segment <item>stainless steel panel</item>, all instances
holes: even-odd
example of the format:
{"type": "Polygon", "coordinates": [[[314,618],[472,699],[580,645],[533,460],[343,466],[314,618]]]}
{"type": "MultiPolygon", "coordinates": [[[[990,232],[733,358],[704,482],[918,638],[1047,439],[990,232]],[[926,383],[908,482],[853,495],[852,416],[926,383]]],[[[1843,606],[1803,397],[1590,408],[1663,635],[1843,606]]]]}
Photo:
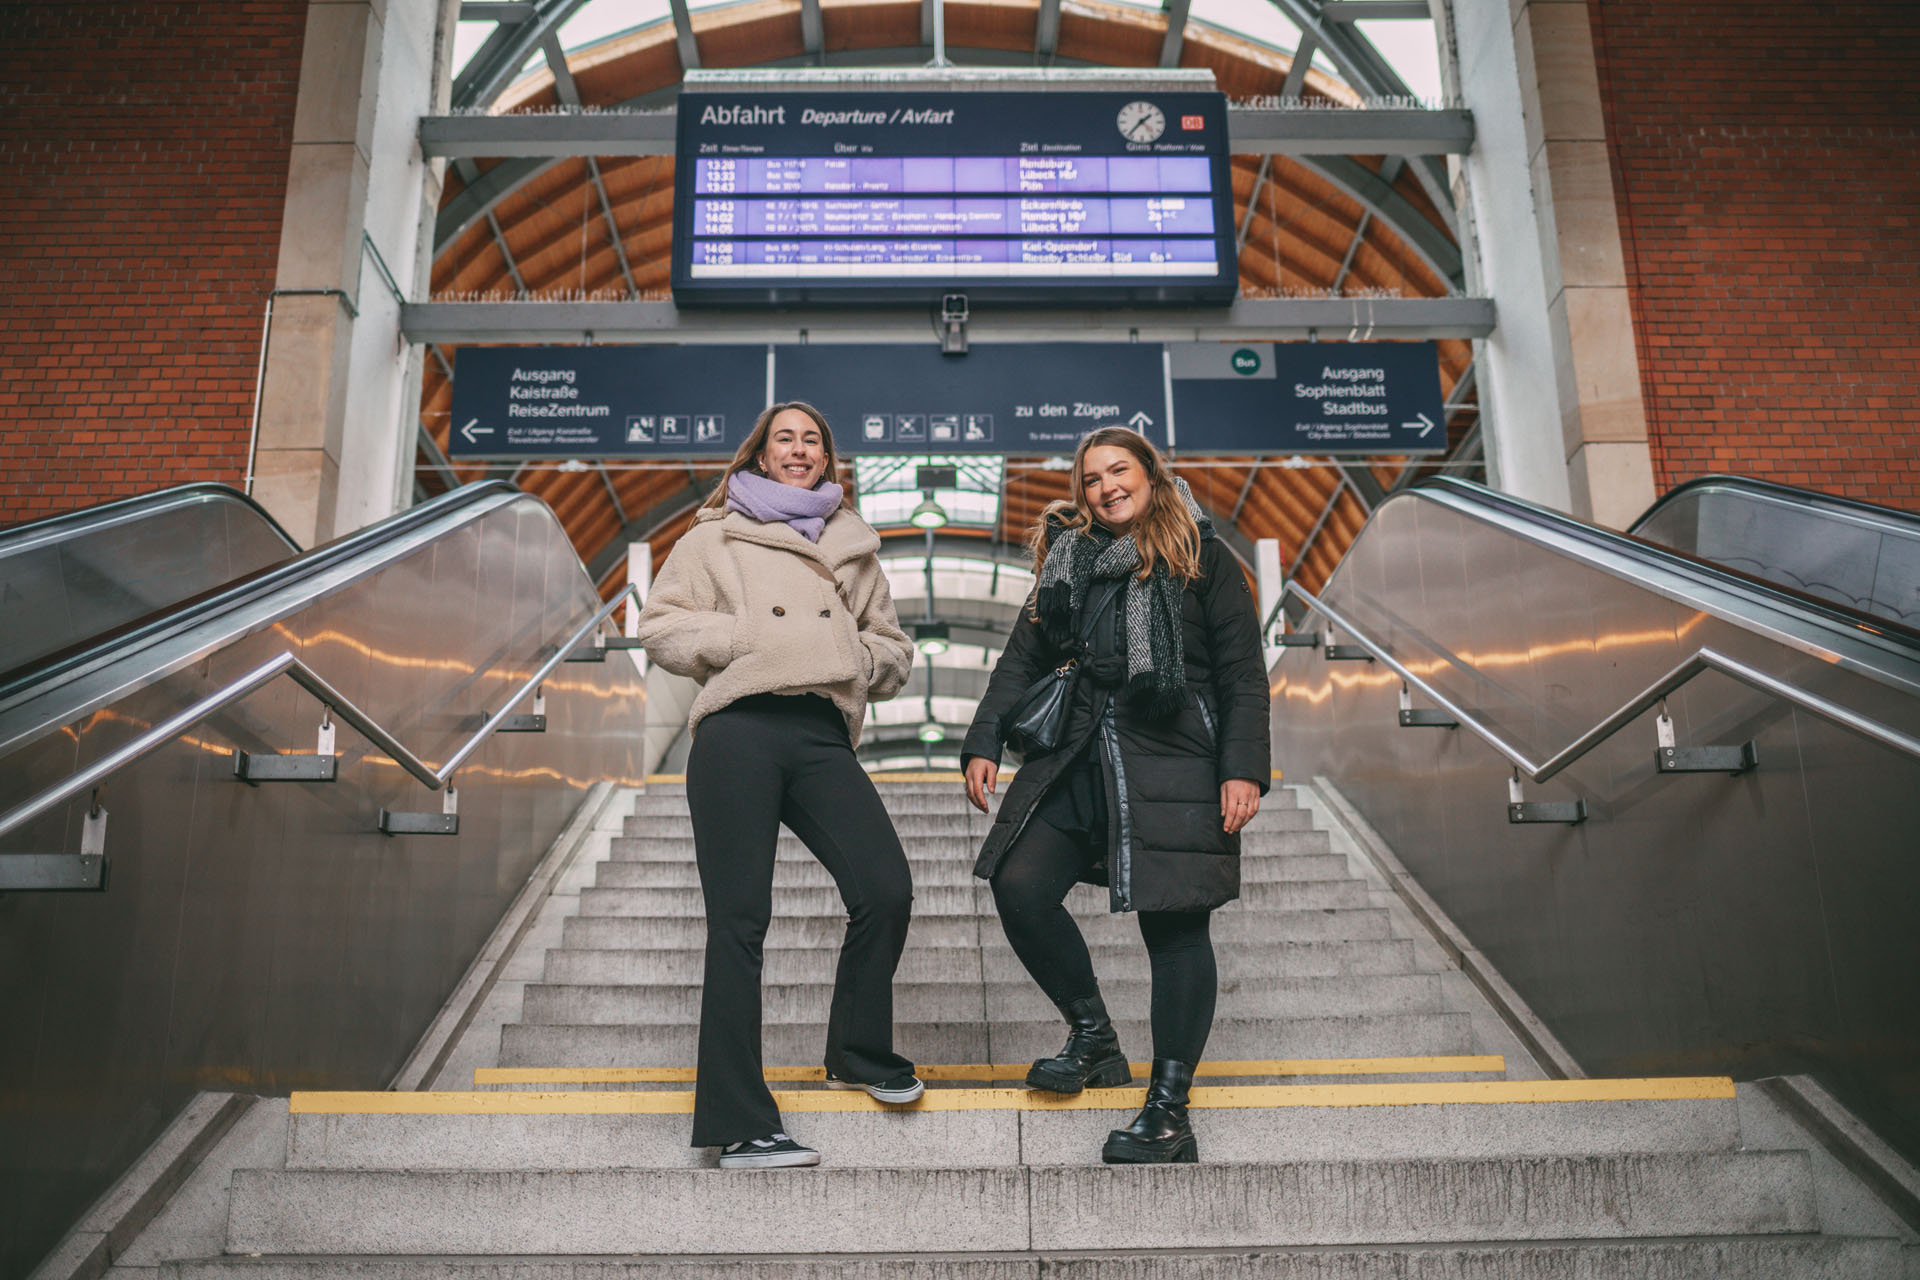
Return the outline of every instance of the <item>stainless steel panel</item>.
{"type": "MultiPolygon", "coordinates": [[[[456,837],[384,837],[375,829],[380,808],[439,810],[440,800],[341,725],[338,782],[249,786],[231,776],[231,750],[313,752],[320,710],[312,696],[281,679],[109,779],[109,877],[103,894],[0,894],[0,1092],[25,1104],[0,1110],[0,1274],[24,1270],[199,1088],[277,1093],[296,1087],[381,1088],[391,1079],[526,876],[595,780],[637,781],[645,692],[624,657],[602,665],[564,665],[547,685],[548,733],[492,736],[457,776],[462,824],[456,837]]],[[[290,648],[427,758],[439,761],[599,603],[550,511],[533,499],[505,494],[370,550],[352,565],[119,659],[125,669],[75,677],[1,713],[0,740],[17,744],[0,765],[0,804],[10,803],[94,760],[164,716],[290,648]],[[132,690],[89,711],[100,689],[132,690]]],[[[76,848],[82,801],[0,841],[0,851],[76,848]]]]}
{"type": "MultiPolygon", "coordinates": [[[[1911,805],[1920,788],[1920,762],[1709,671],[1668,700],[1682,745],[1757,743],[1760,767],[1742,776],[1658,774],[1653,713],[1641,717],[1548,784],[1527,784],[1528,799],[1585,798],[1593,817],[1581,826],[1510,826],[1504,808],[1510,765],[1470,732],[1399,728],[1394,682],[1299,648],[1281,652],[1273,671],[1275,763],[1296,780],[1326,775],[1392,843],[1403,861],[1591,1072],[1613,1074],[1727,1071],[1742,1077],[1805,1070],[1820,1076],[1909,1153],[1920,1153],[1920,951],[1911,942],[1920,907],[1920,860],[1911,805]]],[[[1721,582],[1650,563],[1627,542],[1589,547],[1466,496],[1415,491],[1384,503],[1322,595],[1328,605],[1393,638],[1392,653],[1539,760],[1551,755],[1704,644],[1912,734],[1920,725],[1920,654],[1898,642],[1721,582]]]]}
{"type": "Polygon", "coordinates": [[[297,550],[266,514],[236,491],[215,485],[192,485],[0,532],[0,672],[9,671],[291,556],[297,550]]]}

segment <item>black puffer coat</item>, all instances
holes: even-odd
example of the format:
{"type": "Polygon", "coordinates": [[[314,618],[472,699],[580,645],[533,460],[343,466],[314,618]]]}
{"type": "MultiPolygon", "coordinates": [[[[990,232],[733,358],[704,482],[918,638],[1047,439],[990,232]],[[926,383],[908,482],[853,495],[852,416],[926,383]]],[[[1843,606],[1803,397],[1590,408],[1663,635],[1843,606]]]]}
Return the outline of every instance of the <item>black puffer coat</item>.
{"type": "MultiPolygon", "coordinates": [[[[1127,702],[1083,673],[1068,711],[1062,747],[1024,762],[1009,785],[975,867],[976,876],[990,878],[1044,796],[1084,752],[1093,752],[1105,776],[1109,820],[1106,862],[1083,879],[1108,885],[1111,911],[1189,911],[1215,908],[1239,896],[1239,836],[1225,834],[1220,808],[1220,784],[1232,778],[1253,781],[1264,795],[1270,784],[1269,692],[1262,655],[1257,613],[1245,576],[1232,556],[1203,524],[1199,577],[1186,585],[1181,603],[1188,694],[1185,707],[1165,722],[1146,723],[1127,702]]],[[[1035,680],[1067,657],[1023,608],[963,744],[963,757],[1001,758],[1001,719],[1035,680]]],[[[1114,625],[1104,619],[1091,640],[1095,654],[1115,651],[1114,625]]]]}

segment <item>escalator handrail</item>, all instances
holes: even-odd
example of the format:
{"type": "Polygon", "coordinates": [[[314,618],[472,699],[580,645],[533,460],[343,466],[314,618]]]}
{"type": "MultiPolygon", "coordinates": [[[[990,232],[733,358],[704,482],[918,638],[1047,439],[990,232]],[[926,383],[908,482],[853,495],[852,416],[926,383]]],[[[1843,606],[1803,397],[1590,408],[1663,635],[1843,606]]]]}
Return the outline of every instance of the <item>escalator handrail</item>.
{"type": "Polygon", "coordinates": [[[1548,759],[1536,763],[1474,715],[1398,660],[1360,626],[1293,581],[1287,583],[1282,594],[1295,596],[1312,613],[1320,614],[1345,638],[1349,638],[1472,731],[1534,782],[1543,782],[1562,772],[1699,674],[1711,669],[1907,754],[1920,758],[1920,740],[1704,645],[1548,759]]]}
{"type": "Polygon", "coordinates": [[[1824,492],[1750,477],[1722,474],[1711,474],[1686,481],[1655,501],[1629,528],[1629,533],[1635,533],[1668,508],[1702,490],[1733,490],[1806,508],[1831,510],[1859,518],[1865,523],[1898,529],[1920,538],[1920,514],[1824,492]]]}
{"type": "Polygon", "coordinates": [[[61,804],[97,786],[104,779],[178,737],[284,674],[321,701],[324,716],[338,715],[430,791],[450,790],[455,772],[505,723],[506,713],[531,693],[629,597],[640,604],[639,584],[629,584],[579,627],[496,710],[484,716],[481,726],[437,770],[417,756],[369,714],[354,704],[295,654],[285,651],[156,725],[87,766],[0,815],[0,838],[61,804]]]}
{"type": "Polygon", "coordinates": [[[217,482],[194,482],[35,520],[0,529],[0,556],[26,549],[24,544],[74,537],[93,530],[109,528],[132,519],[147,517],[167,509],[213,500],[236,503],[249,509],[292,553],[299,554],[299,545],[257,501],[234,487],[217,482]]]}
{"type": "Polygon", "coordinates": [[[39,658],[23,666],[0,673],[0,709],[28,689],[50,679],[72,673],[96,661],[195,625],[212,615],[279,590],[291,583],[323,573],[367,549],[468,505],[492,497],[523,493],[507,481],[493,480],[464,484],[403,512],[322,545],[292,559],[270,565],[39,658]]]}

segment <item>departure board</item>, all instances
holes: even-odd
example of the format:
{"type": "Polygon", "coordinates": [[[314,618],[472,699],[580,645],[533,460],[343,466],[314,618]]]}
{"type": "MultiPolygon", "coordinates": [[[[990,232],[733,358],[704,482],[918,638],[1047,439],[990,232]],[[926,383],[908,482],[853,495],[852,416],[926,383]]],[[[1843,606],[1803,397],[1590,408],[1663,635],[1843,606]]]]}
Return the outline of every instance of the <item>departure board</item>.
{"type": "Polygon", "coordinates": [[[680,104],[672,282],[676,302],[929,301],[956,291],[974,301],[1226,303],[1236,294],[1237,270],[1224,96],[1216,93],[1032,92],[684,93],[680,104]]]}

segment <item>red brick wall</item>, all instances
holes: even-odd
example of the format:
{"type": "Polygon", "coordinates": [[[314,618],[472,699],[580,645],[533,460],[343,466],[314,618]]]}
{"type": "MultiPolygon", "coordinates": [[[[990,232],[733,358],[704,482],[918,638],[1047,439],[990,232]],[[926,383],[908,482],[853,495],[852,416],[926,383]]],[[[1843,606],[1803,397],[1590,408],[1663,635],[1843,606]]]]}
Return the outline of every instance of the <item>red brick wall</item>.
{"type": "Polygon", "coordinates": [[[103,0],[97,3],[7,4],[0,53],[0,376],[0,525],[192,480],[242,481],[263,313],[275,270],[304,26],[305,0],[103,0]]]}
{"type": "Polygon", "coordinates": [[[1920,2],[1818,3],[1771,0],[1589,0],[1658,487],[1663,489],[1705,472],[1734,472],[1920,509],[1920,98],[1920,2]]]}

